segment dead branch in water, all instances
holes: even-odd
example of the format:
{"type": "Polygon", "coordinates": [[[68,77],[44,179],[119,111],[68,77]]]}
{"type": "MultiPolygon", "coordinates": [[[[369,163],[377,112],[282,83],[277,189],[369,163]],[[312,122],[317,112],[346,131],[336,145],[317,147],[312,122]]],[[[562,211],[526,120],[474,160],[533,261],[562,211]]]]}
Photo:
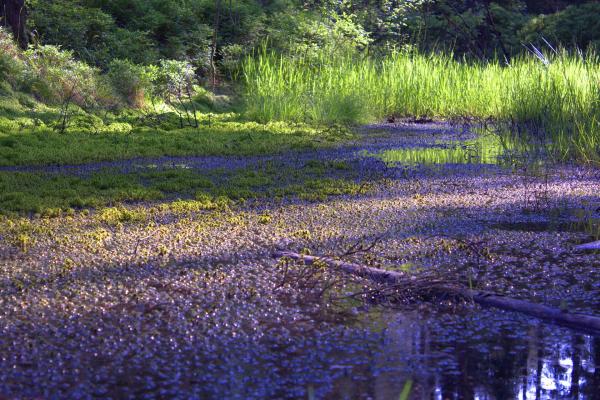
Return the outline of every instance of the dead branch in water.
{"type": "MultiPolygon", "coordinates": [[[[517,312],[533,316],[548,321],[573,328],[600,333],[600,317],[576,313],[571,313],[555,308],[522,300],[507,297],[489,292],[473,290],[457,286],[444,285],[438,282],[433,282],[428,289],[430,293],[434,293],[440,296],[456,296],[471,300],[481,305],[517,312]]],[[[289,252],[276,252],[275,257],[281,258],[286,257],[290,259],[303,262],[309,265],[316,263],[324,263],[331,268],[336,268],[346,273],[365,278],[378,283],[397,285],[407,280],[406,276],[401,273],[349,263],[326,257],[318,257],[289,252]]]]}
{"type": "Polygon", "coordinates": [[[594,241],[596,242],[586,243],[581,245],[575,246],[575,250],[600,250],[600,241],[594,241]]]}

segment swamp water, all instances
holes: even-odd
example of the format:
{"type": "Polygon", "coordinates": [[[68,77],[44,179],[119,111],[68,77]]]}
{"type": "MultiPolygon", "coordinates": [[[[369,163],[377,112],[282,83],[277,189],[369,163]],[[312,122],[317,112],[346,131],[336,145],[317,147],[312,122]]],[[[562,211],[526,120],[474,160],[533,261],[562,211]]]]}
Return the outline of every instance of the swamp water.
{"type": "Polygon", "coordinates": [[[505,154],[504,142],[496,135],[483,135],[474,139],[456,142],[440,142],[428,147],[413,147],[398,149],[390,149],[371,155],[379,158],[388,164],[413,165],[433,165],[456,164],[486,164],[497,165],[502,161],[501,157],[505,154]]]}
{"type": "Polygon", "coordinates": [[[428,311],[426,306],[414,312],[394,312],[378,309],[362,314],[363,322],[347,326],[329,327],[310,334],[295,336],[283,342],[259,344],[231,342],[219,357],[198,370],[205,390],[203,398],[346,399],[402,400],[407,399],[599,399],[600,377],[600,338],[544,324],[528,317],[489,309],[450,312],[428,311]]]}
{"type": "MultiPolygon", "coordinates": [[[[573,247],[592,235],[572,231],[574,225],[559,212],[556,221],[548,221],[547,198],[560,210],[582,207],[585,200],[592,217],[599,206],[598,173],[564,168],[545,185],[539,176],[517,176],[495,138],[456,135],[445,127],[404,130],[366,136],[361,143],[302,154],[269,156],[281,168],[300,169],[317,160],[341,160],[342,172],[372,184],[373,191],[312,202],[266,203],[272,222],[255,223],[263,209],[244,208],[249,225],[217,220],[215,226],[198,225],[197,218],[159,220],[165,228],[155,237],[142,230],[147,246],[174,243],[172,258],[182,257],[183,265],[158,259],[134,265],[126,255],[123,267],[105,269],[106,261],[121,257],[140,232],[136,225],[123,225],[94,267],[49,281],[37,280],[30,290],[18,293],[7,279],[0,315],[0,398],[97,399],[436,399],[600,399],[600,337],[548,324],[524,315],[470,305],[417,303],[395,309],[356,303],[337,314],[327,302],[304,296],[297,280],[280,294],[273,288],[283,277],[271,254],[281,238],[292,251],[308,247],[316,254],[338,254],[355,240],[390,231],[395,234],[378,250],[387,267],[416,264],[420,268],[435,268],[465,284],[472,275],[476,287],[550,305],[600,315],[600,261],[594,253],[574,254],[573,247]],[[478,259],[450,239],[452,235],[482,246],[483,260],[475,266],[460,261],[478,259]],[[191,254],[179,250],[180,236],[199,243],[191,254]],[[312,239],[296,236],[305,230],[312,239]]],[[[206,158],[167,160],[193,169],[259,166],[265,158],[206,158]]],[[[22,264],[28,260],[30,270],[55,275],[32,254],[3,259],[22,280],[22,264]]],[[[77,245],[51,251],[75,258],[86,250],[77,245]]]]}
{"type": "Polygon", "coordinates": [[[483,309],[455,313],[399,312],[395,313],[374,311],[369,317],[379,321],[378,327],[363,331],[350,329],[344,333],[321,342],[318,356],[311,356],[304,367],[297,361],[308,388],[314,389],[317,398],[348,399],[578,399],[595,399],[600,397],[600,338],[544,324],[530,318],[495,310],[483,309]],[[403,398],[408,386],[410,395],[403,398]]]}
{"type": "MultiPolygon", "coordinates": [[[[308,397],[346,399],[600,399],[600,336],[579,332],[545,323],[527,316],[495,309],[470,308],[455,311],[429,311],[425,305],[420,311],[410,312],[373,310],[364,316],[368,328],[356,337],[349,333],[333,340],[338,351],[323,357],[326,361],[323,371],[314,375],[320,378],[307,386],[308,397]]],[[[438,172],[455,165],[484,166],[483,173],[487,164],[493,169],[514,167],[514,156],[519,153],[516,144],[507,149],[507,143],[494,135],[484,135],[472,139],[448,142],[439,142],[423,147],[407,147],[374,151],[362,151],[359,155],[381,159],[391,168],[434,167],[438,172]]],[[[576,224],[530,222],[511,222],[489,226],[493,229],[539,232],[573,230],[576,224]]],[[[591,304],[597,315],[600,311],[599,304],[591,304]]]]}
{"type": "MultiPolygon", "coordinates": [[[[259,346],[245,345],[226,351],[233,355],[224,360],[214,381],[207,380],[207,398],[364,399],[390,400],[425,399],[529,400],[554,399],[600,399],[600,337],[552,325],[521,314],[466,305],[436,307],[429,304],[412,306],[412,311],[397,311],[377,306],[359,311],[356,319],[344,320],[289,337],[283,342],[273,336],[273,342],[259,346]]],[[[382,147],[373,146],[355,153],[359,157],[384,161],[392,175],[402,176],[405,168],[433,170],[435,174],[454,173],[462,166],[467,173],[483,174],[512,168],[504,143],[496,137],[487,135],[463,140],[437,141],[426,146],[382,147]]],[[[571,230],[573,225],[565,224],[570,229],[557,229],[553,223],[519,222],[490,225],[489,229],[516,231],[539,232],[571,230]]],[[[600,304],[590,304],[593,311],[600,314],[600,304]]]]}
{"type": "MultiPolygon", "coordinates": [[[[359,310],[355,319],[344,320],[289,337],[283,342],[274,337],[272,343],[261,346],[240,346],[220,368],[229,375],[220,382],[207,382],[207,388],[217,383],[219,396],[227,398],[352,399],[400,400],[415,399],[474,399],[483,400],[600,399],[600,337],[549,324],[525,315],[469,305],[442,305],[420,304],[397,310],[377,306],[359,310]],[[232,388],[223,392],[224,387],[232,388]]],[[[467,173],[483,174],[512,168],[503,143],[493,135],[454,141],[439,141],[424,147],[372,148],[356,152],[357,156],[384,161],[392,173],[401,176],[406,168],[433,170],[435,174],[454,173],[462,166],[467,173]]],[[[570,223],[515,222],[490,224],[488,229],[525,232],[572,231],[574,225],[570,223]]],[[[540,287],[553,278],[547,277],[538,282],[532,276],[528,281],[531,286],[540,287]]],[[[600,305],[592,302],[585,311],[600,314],[600,305]]],[[[487,279],[503,279],[503,272],[491,272],[487,279]]],[[[570,301],[591,302],[571,294],[570,301]]],[[[215,398],[215,392],[209,391],[208,398],[215,398]]]]}

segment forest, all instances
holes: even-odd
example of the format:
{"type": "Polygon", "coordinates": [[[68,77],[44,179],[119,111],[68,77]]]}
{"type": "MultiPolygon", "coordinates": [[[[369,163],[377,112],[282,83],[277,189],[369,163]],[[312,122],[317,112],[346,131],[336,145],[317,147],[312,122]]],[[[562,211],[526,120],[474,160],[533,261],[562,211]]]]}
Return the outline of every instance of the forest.
{"type": "Polygon", "coordinates": [[[600,387],[600,0],[0,0],[0,399],[534,399],[598,399],[600,387]]]}

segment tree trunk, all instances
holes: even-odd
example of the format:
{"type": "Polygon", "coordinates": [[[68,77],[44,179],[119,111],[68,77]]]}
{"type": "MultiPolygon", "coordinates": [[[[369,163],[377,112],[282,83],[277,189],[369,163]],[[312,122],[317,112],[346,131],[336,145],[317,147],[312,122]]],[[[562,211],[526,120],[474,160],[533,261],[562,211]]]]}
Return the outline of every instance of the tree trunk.
{"type": "Polygon", "coordinates": [[[10,27],[17,41],[21,47],[26,48],[28,44],[28,39],[26,30],[27,12],[25,4],[25,0],[0,0],[0,22],[5,27],[10,27]]]}
{"type": "Polygon", "coordinates": [[[218,41],[218,36],[220,21],[221,4],[221,0],[215,0],[215,11],[213,23],[213,32],[211,45],[210,56],[211,69],[212,79],[212,91],[214,92],[216,87],[217,81],[217,74],[216,57],[218,41]]]}
{"type": "MultiPolygon", "coordinates": [[[[522,313],[569,327],[593,332],[600,333],[600,317],[575,313],[571,313],[555,308],[522,300],[510,298],[492,293],[451,286],[434,285],[427,289],[431,292],[436,292],[442,295],[453,295],[470,299],[481,305],[522,313]]],[[[396,284],[406,280],[406,276],[397,272],[363,266],[344,262],[325,257],[307,256],[289,252],[277,252],[275,257],[285,257],[311,264],[322,261],[330,267],[339,269],[347,273],[381,283],[396,284]]]]}

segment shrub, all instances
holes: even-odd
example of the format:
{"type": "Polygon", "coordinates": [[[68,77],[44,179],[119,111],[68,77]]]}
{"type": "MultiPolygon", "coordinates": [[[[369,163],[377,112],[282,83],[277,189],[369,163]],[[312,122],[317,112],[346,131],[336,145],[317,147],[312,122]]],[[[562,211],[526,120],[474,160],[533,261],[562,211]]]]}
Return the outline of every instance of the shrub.
{"type": "Polygon", "coordinates": [[[143,108],[146,103],[147,96],[152,95],[154,82],[157,78],[157,68],[153,66],[145,66],[134,63],[128,60],[117,59],[112,61],[109,66],[108,78],[119,94],[128,105],[137,108],[143,108]]]}
{"type": "Polygon", "coordinates": [[[242,45],[236,44],[231,45],[225,46],[221,49],[221,58],[222,56],[221,64],[223,72],[227,75],[229,79],[234,80],[237,78],[239,71],[239,67],[244,59],[250,53],[242,45]]]}
{"type": "Polygon", "coordinates": [[[161,60],[158,81],[159,86],[167,101],[171,102],[173,97],[174,99],[179,100],[183,97],[189,97],[188,94],[192,92],[195,74],[191,65],[185,61],[167,60],[161,60]]]}
{"type": "Polygon", "coordinates": [[[274,19],[269,32],[270,47],[277,49],[283,53],[304,58],[320,58],[323,53],[338,56],[367,48],[372,41],[368,33],[349,16],[345,15],[333,15],[328,18],[317,18],[311,13],[300,13],[296,15],[287,13],[278,13],[274,19]]]}
{"type": "Polygon", "coordinates": [[[23,66],[22,60],[20,60],[20,51],[17,45],[14,41],[11,34],[0,27],[0,79],[9,82],[14,87],[17,83],[22,72],[23,66]]]}
{"type": "Polygon", "coordinates": [[[49,44],[64,45],[79,58],[90,64],[102,66],[109,54],[107,43],[110,36],[115,29],[115,24],[111,16],[96,8],[82,6],[79,1],[65,0],[42,1],[35,1],[31,8],[31,23],[40,36],[43,42],[49,44]]]}
{"type": "Polygon", "coordinates": [[[195,73],[192,67],[189,63],[183,61],[169,60],[161,60],[159,72],[155,87],[156,91],[155,94],[159,95],[179,116],[180,128],[186,124],[193,127],[198,127],[198,123],[196,106],[193,100],[195,91],[194,87],[195,73]]]}
{"type": "Polygon", "coordinates": [[[56,46],[47,45],[31,48],[24,53],[26,64],[24,82],[25,87],[39,99],[51,104],[62,104],[68,101],[76,104],[83,108],[94,107],[111,102],[110,92],[103,87],[98,70],[84,63],[74,59],[72,52],[63,50],[56,46]]]}

